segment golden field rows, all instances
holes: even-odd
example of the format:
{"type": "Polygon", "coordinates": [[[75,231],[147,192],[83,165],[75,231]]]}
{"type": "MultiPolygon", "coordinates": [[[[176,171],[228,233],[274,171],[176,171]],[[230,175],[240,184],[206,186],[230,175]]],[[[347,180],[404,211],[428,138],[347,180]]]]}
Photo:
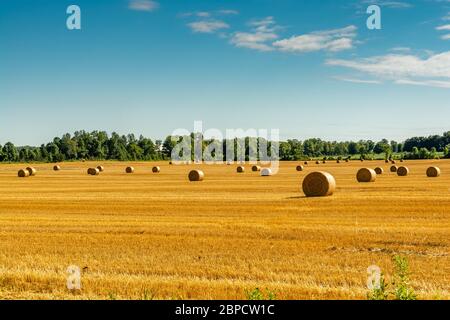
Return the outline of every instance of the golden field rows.
{"type": "Polygon", "coordinates": [[[389,280],[392,273],[391,255],[400,254],[409,258],[412,284],[420,299],[449,299],[450,293],[450,160],[405,162],[412,172],[407,178],[388,172],[389,165],[379,161],[309,165],[304,172],[295,172],[296,162],[282,163],[279,174],[264,178],[250,171],[249,165],[245,174],[236,174],[236,165],[193,165],[171,166],[166,163],[61,163],[62,171],[54,172],[49,164],[35,165],[39,173],[35,177],[17,178],[17,170],[27,165],[0,164],[0,299],[180,299],[246,299],[245,291],[258,287],[275,292],[278,299],[366,299],[367,266],[380,265],[389,280]],[[329,172],[336,177],[337,189],[333,196],[325,198],[305,198],[300,189],[302,177],[318,168],[329,172]],[[378,177],[376,183],[358,184],[354,176],[361,166],[384,166],[385,174],[378,177]],[[66,287],[67,268],[70,264],[85,268],[82,275],[82,290],[73,294],[66,287]],[[191,168],[201,168],[205,173],[205,181],[193,184],[186,179],[191,168]],[[434,164],[442,169],[442,177],[428,179],[425,174],[427,167],[434,164]],[[105,171],[98,176],[88,176],[85,169],[99,164],[105,165],[105,171]],[[133,165],[137,171],[133,174],[125,174],[126,165],[133,165]],[[155,165],[161,166],[161,173],[153,174],[150,169],[155,165]]]}

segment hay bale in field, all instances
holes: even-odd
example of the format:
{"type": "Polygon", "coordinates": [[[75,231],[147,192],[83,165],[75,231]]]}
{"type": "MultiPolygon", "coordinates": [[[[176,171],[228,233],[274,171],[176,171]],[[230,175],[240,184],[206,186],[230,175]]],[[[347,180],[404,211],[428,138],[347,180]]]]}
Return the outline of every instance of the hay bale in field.
{"type": "Polygon", "coordinates": [[[35,168],[33,167],[28,167],[25,169],[29,172],[29,176],[35,176],[37,172],[35,168]]]}
{"type": "Polygon", "coordinates": [[[97,165],[97,169],[100,171],[98,172],[104,172],[104,167],[100,165],[98,167],[97,165]]]}
{"type": "Polygon", "coordinates": [[[257,165],[253,165],[255,166],[252,166],[252,170],[253,172],[257,172],[261,171],[261,167],[257,165]]]}
{"type": "Polygon", "coordinates": [[[196,182],[203,181],[204,177],[204,175],[203,171],[199,170],[192,170],[191,172],[190,170],[188,177],[190,182],[196,182]]]}
{"type": "Polygon", "coordinates": [[[20,169],[18,172],[18,177],[24,178],[25,177],[29,177],[30,174],[28,170],[24,169],[20,169]]]}
{"type": "Polygon", "coordinates": [[[272,176],[272,170],[269,168],[263,168],[261,171],[261,176],[265,177],[268,176],[272,176]]]}
{"type": "Polygon", "coordinates": [[[134,173],[134,167],[128,166],[130,167],[127,167],[125,171],[129,174],[134,173]]]}
{"type": "Polygon", "coordinates": [[[304,167],[300,165],[299,164],[296,168],[296,171],[304,171],[304,167]]]}
{"type": "Polygon", "coordinates": [[[376,179],[377,174],[375,171],[375,170],[368,168],[361,168],[357,173],[357,181],[366,183],[367,182],[374,182],[376,179]]]}
{"type": "Polygon", "coordinates": [[[237,173],[244,173],[245,171],[245,167],[241,166],[238,166],[237,169],[237,173]]]}
{"type": "Polygon", "coordinates": [[[399,161],[402,163],[405,161],[402,159],[399,161]]]}
{"type": "Polygon", "coordinates": [[[336,161],[337,164],[340,164],[340,160],[338,158],[336,161]]]}
{"type": "Polygon", "coordinates": [[[322,164],[326,164],[326,160],[321,161],[324,163],[322,164]]]}
{"type": "Polygon", "coordinates": [[[440,168],[436,167],[429,167],[426,172],[428,178],[429,177],[439,177],[441,174],[440,168]]]}
{"type": "Polygon", "coordinates": [[[172,161],[169,161],[169,165],[172,165],[172,161]]]}
{"type": "Polygon", "coordinates": [[[320,197],[329,196],[333,194],[335,190],[336,186],[336,182],[334,177],[330,174],[326,172],[314,172],[307,175],[304,179],[302,184],[302,188],[304,193],[307,197],[320,197]]]}
{"type": "Polygon", "coordinates": [[[386,165],[388,162],[389,164],[389,160],[385,160],[386,165]]]}
{"type": "Polygon", "coordinates": [[[320,164],[320,161],[318,161],[314,162],[318,165],[320,164]]]}
{"type": "Polygon", "coordinates": [[[393,173],[397,172],[398,168],[398,167],[394,165],[390,167],[390,172],[394,172],[393,173]]]}
{"type": "Polygon", "coordinates": [[[349,161],[349,159],[345,159],[345,162],[348,163],[349,161]]]}
{"type": "Polygon", "coordinates": [[[400,176],[407,176],[409,173],[409,169],[407,167],[403,166],[402,166],[397,169],[397,175],[400,176]]]}
{"type": "Polygon", "coordinates": [[[155,166],[152,168],[152,172],[155,173],[160,173],[160,169],[161,170],[159,166],[155,166]]]}
{"type": "Polygon", "coordinates": [[[95,176],[99,175],[100,172],[99,169],[95,168],[89,168],[87,171],[88,175],[92,175],[95,176]]]}
{"type": "Polygon", "coordinates": [[[393,160],[392,159],[391,164],[396,164],[396,162],[397,161],[393,160]]]}
{"type": "Polygon", "coordinates": [[[384,173],[384,169],[380,167],[376,167],[378,168],[375,168],[375,171],[377,175],[382,175],[384,173]]]}
{"type": "Polygon", "coordinates": [[[305,160],[304,165],[308,165],[308,161],[306,161],[305,160]]]}
{"type": "Polygon", "coordinates": [[[58,165],[54,165],[53,168],[54,171],[60,171],[61,169],[62,168],[58,165]]]}

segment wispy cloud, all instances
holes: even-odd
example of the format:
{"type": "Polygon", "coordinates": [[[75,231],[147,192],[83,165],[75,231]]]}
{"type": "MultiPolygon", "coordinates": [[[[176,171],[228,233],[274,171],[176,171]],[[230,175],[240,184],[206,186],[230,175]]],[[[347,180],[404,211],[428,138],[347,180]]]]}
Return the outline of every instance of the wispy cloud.
{"type": "Polygon", "coordinates": [[[356,36],[357,27],[353,25],[344,28],[313,32],[308,34],[297,36],[293,36],[290,38],[276,41],[272,44],[281,51],[292,52],[310,52],[323,50],[333,52],[347,50],[353,48],[353,40],[356,36]]]}
{"type": "MultiPolygon", "coordinates": [[[[436,28],[436,30],[441,31],[450,31],[450,24],[446,24],[448,25],[443,25],[436,28]]],[[[446,34],[442,36],[441,35],[441,39],[446,40],[450,40],[450,34],[446,34]]]]}
{"type": "Polygon", "coordinates": [[[341,81],[353,83],[366,84],[380,84],[383,83],[379,80],[368,80],[355,78],[351,78],[345,77],[335,76],[334,79],[341,81]]]}
{"type": "Polygon", "coordinates": [[[219,30],[224,29],[226,29],[230,27],[228,24],[222,21],[218,20],[211,20],[207,21],[198,21],[190,23],[188,23],[188,25],[192,30],[193,32],[200,33],[214,33],[219,30]]]}
{"type": "Polygon", "coordinates": [[[446,84],[450,82],[450,51],[438,54],[434,54],[428,57],[424,58],[418,56],[412,55],[389,54],[384,56],[378,56],[369,58],[352,60],[332,59],[327,60],[326,64],[330,66],[339,66],[359,71],[379,78],[391,80],[399,84],[413,84],[447,88],[446,84]]]}
{"type": "Polygon", "coordinates": [[[142,11],[151,12],[157,10],[159,7],[159,3],[155,1],[149,0],[130,0],[129,3],[128,8],[132,10],[138,11],[142,11]]]}
{"type": "Polygon", "coordinates": [[[271,51],[275,49],[270,42],[278,38],[278,34],[276,32],[280,27],[276,25],[276,23],[273,17],[268,17],[258,20],[254,20],[249,23],[249,25],[251,28],[250,32],[235,32],[232,36],[230,42],[237,47],[242,47],[262,51],[271,51]]]}
{"type": "Polygon", "coordinates": [[[402,9],[414,7],[411,3],[403,1],[399,1],[379,0],[365,0],[361,2],[365,5],[377,5],[381,7],[391,8],[396,9],[402,9]]]}

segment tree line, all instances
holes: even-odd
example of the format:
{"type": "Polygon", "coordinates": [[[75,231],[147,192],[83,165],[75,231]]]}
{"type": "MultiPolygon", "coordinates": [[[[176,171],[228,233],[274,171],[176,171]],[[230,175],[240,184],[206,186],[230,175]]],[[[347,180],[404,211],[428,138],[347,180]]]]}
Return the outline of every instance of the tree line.
{"type": "MultiPolygon", "coordinates": [[[[141,135],[137,138],[134,134],[120,135],[114,132],[110,135],[104,131],[95,131],[91,132],[77,131],[72,135],[68,133],[60,137],[56,137],[50,142],[39,147],[27,146],[16,147],[11,141],[0,147],[0,162],[58,162],[76,160],[106,160],[135,161],[168,160],[174,147],[183,137],[174,137],[168,136],[164,141],[147,138],[141,135]]],[[[355,157],[369,159],[381,154],[387,159],[397,157],[408,159],[428,159],[442,156],[450,158],[450,130],[442,135],[435,135],[427,137],[413,137],[402,142],[390,141],[386,139],[376,142],[369,140],[339,142],[335,141],[325,141],[317,138],[309,139],[302,141],[294,139],[284,141],[279,143],[279,159],[284,160],[302,160],[312,158],[318,158],[337,159],[355,157]]],[[[228,147],[236,148],[237,139],[223,141],[223,155],[228,147]]],[[[202,139],[202,148],[205,149],[209,145],[218,141],[202,139]]],[[[245,138],[246,145],[245,154],[249,154],[249,141],[256,138],[245,138]]],[[[198,134],[191,134],[191,138],[198,138],[198,134]]]]}

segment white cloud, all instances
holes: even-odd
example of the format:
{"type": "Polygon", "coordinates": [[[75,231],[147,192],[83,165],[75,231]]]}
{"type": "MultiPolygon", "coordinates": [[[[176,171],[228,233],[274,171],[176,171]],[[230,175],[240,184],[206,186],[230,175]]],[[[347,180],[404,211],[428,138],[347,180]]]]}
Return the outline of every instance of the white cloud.
{"type": "Polygon", "coordinates": [[[326,61],[326,65],[345,67],[381,78],[390,79],[399,84],[417,84],[439,87],[443,87],[447,88],[446,84],[450,82],[450,51],[438,54],[434,54],[426,58],[422,58],[414,55],[407,55],[391,54],[383,56],[379,56],[363,59],[352,60],[330,59],[326,61]]]}
{"type": "Polygon", "coordinates": [[[273,17],[267,17],[260,20],[254,20],[249,23],[252,29],[250,32],[235,32],[232,36],[230,42],[237,47],[242,47],[262,51],[270,51],[274,50],[270,42],[278,38],[278,36],[276,32],[280,27],[277,26],[273,17]]]}
{"type": "Polygon", "coordinates": [[[145,11],[149,12],[157,10],[159,7],[159,3],[155,1],[149,0],[130,0],[129,3],[128,8],[132,10],[139,11],[145,11]]]}
{"type": "Polygon", "coordinates": [[[194,32],[199,33],[213,33],[221,29],[225,29],[230,28],[228,24],[222,21],[216,20],[211,20],[209,21],[198,21],[190,23],[188,25],[194,32]]]}
{"type": "Polygon", "coordinates": [[[353,78],[343,77],[336,76],[334,79],[346,82],[356,83],[363,84],[381,84],[382,82],[378,80],[368,80],[353,78]]]}
{"type": "Polygon", "coordinates": [[[292,52],[308,52],[324,50],[334,52],[345,50],[353,48],[353,40],[356,36],[357,27],[352,25],[341,29],[336,29],[323,31],[319,31],[308,34],[298,36],[294,36],[290,38],[276,41],[272,44],[281,51],[292,52]]]}
{"type": "Polygon", "coordinates": [[[391,8],[396,9],[400,9],[411,8],[413,5],[407,2],[402,1],[398,1],[378,0],[364,0],[362,3],[366,5],[377,5],[381,7],[391,8]]]}
{"type": "Polygon", "coordinates": [[[443,88],[450,88],[450,81],[429,80],[422,81],[418,81],[406,79],[400,79],[395,81],[396,84],[411,85],[421,86],[425,86],[443,88]]]}
{"type": "MultiPolygon", "coordinates": [[[[450,31],[450,24],[446,24],[448,25],[443,25],[436,28],[436,30],[441,31],[450,31]]],[[[441,36],[441,39],[446,40],[450,40],[450,34],[446,34],[446,35],[441,36]]]]}
{"type": "Polygon", "coordinates": [[[225,15],[237,15],[240,13],[236,10],[228,9],[222,9],[224,10],[220,10],[216,11],[220,14],[225,15]]]}

